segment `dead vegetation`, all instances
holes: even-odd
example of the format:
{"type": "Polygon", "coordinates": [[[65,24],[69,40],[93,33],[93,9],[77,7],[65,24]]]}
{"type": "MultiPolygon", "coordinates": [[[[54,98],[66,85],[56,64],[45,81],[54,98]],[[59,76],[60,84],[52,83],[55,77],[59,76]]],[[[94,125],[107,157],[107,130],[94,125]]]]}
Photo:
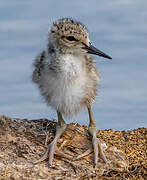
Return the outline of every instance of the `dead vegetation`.
{"type": "MultiPolygon", "coordinates": [[[[6,180],[7,179],[37,180],[46,179],[50,180],[54,179],[56,180],[63,179],[68,180],[74,179],[79,180],[94,179],[105,180],[109,179],[120,180],[142,180],[147,178],[146,173],[146,144],[147,128],[140,128],[135,130],[125,131],[101,130],[98,132],[98,136],[105,147],[105,153],[108,160],[107,164],[100,160],[97,168],[93,168],[93,153],[76,161],[72,161],[62,158],[54,157],[53,168],[49,168],[48,165],[47,160],[37,164],[32,163],[41,156],[45,152],[46,144],[52,141],[55,133],[56,126],[56,122],[45,119],[34,120],[32,121],[25,119],[19,119],[9,118],[5,116],[1,116],[0,119],[0,179],[6,180]]],[[[58,147],[60,151],[63,151],[67,154],[75,157],[88,149],[91,145],[90,137],[87,133],[87,126],[81,126],[73,123],[68,125],[67,129],[58,142],[58,147]]]]}

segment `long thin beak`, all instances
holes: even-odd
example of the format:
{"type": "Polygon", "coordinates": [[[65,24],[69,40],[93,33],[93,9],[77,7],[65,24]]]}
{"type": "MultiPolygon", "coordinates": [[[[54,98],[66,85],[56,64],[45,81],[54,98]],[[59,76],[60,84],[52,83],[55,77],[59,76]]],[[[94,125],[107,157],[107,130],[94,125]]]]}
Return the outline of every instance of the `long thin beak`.
{"type": "Polygon", "coordinates": [[[82,48],[88,51],[86,52],[88,53],[100,56],[105,58],[112,59],[111,57],[99,50],[90,44],[89,46],[88,46],[84,44],[85,47],[82,48]]]}

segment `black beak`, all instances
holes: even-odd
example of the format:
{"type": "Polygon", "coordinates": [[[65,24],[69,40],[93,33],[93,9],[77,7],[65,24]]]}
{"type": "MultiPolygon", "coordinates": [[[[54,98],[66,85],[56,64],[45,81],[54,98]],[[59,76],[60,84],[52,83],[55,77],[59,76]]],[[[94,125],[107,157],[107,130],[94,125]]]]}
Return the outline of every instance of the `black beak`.
{"type": "Polygon", "coordinates": [[[99,50],[90,44],[88,47],[85,43],[84,45],[85,47],[82,48],[88,51],[86,52],[88,53],[100,56],[105,58],[112,59],[111,57],[99,50]]]}

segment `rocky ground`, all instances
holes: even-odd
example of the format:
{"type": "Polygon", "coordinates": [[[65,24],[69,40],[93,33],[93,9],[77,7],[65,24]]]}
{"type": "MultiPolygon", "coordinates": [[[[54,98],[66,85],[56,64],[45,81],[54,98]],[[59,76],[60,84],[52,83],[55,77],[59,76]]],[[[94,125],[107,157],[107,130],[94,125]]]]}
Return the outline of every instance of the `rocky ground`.
{"type": "MultiPolygon", "coordinates": [[[[47,160],[36,164],[32,163],[36,160],[46,151],[46,144],[51,142],[54,137],[56,126],[56,122],[45,119],[34,120],[32,121],[25,119],[19,119],[9,118],[4,115],[0,117],[0,179],[5,180],[10,179],[15,180],[39,180],[43,179],[50,180],[63,180],[61,179],[69,180],[73,179],[78,180],[96,179],[103,180],[111,179],[118,180],[139,180],[147,179],[146,170],[147,161],[146,156],[147,142],[146,144],[147,134],[147,128],[139,128],[135,130],[123,131],[113,131],[112,129],[106,130],[99,130],[98,135],[104,148],[108,163],[104,163],[100,158],[97,169],[93,167],[93,153],[85,157],[78,160],[70,160],[55,156],[53,163],[53,167],[49,169],[47,160]]],[[[73,123],[68,125],[67,129],[58,142],[58,146],[59,150],[73,157],[73,158],[87,150],[91,145],[91,137],[87,133],[87,126],[81,126],[73,123]]]]}

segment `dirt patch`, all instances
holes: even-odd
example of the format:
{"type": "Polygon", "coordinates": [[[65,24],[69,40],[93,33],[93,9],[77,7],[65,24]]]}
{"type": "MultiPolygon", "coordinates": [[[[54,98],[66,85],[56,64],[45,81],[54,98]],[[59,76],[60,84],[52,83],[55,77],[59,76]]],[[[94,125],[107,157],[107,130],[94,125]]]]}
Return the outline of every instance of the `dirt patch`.
{"type": "MultiPolygon", "coordinates": [[[[4,115],[0,117],[0,179],[27,179],[31,180],[38,179],[54,180],[64,179],[69,180],[73,179],[77,180],[96,179],[102,180],[111,179],[124,179],[131,180],[146,179],[146,166],[147,162],[146,157],[146,150],[147,128],[139,128],[135,130],[125,131],[99,130],[97,135],[100,139],[103,145],[106,156],[108,160],[108,163],[104,163],[100,158],[97,169],[93,167],[93,153],[77,161],[73,161],[61,158],[55,156],[53,163],[53,167],[49,169],[47,160],[37,164],[32,163],[42,155],[43,155],[46,149],[46,144],[51,142],[54,137],[56,129],[56,122],[45,119],[34,120],[32,121],[25,119],[19,119],[9,118],[4,115]]],[[[70,123],[66,130],[58,142],[58,146],[59,150],[73,157],[73,158],[89,149],[91,146],[91,137],[87,133],[87,126],[79,126],[81,125],[70,123]]]]}

